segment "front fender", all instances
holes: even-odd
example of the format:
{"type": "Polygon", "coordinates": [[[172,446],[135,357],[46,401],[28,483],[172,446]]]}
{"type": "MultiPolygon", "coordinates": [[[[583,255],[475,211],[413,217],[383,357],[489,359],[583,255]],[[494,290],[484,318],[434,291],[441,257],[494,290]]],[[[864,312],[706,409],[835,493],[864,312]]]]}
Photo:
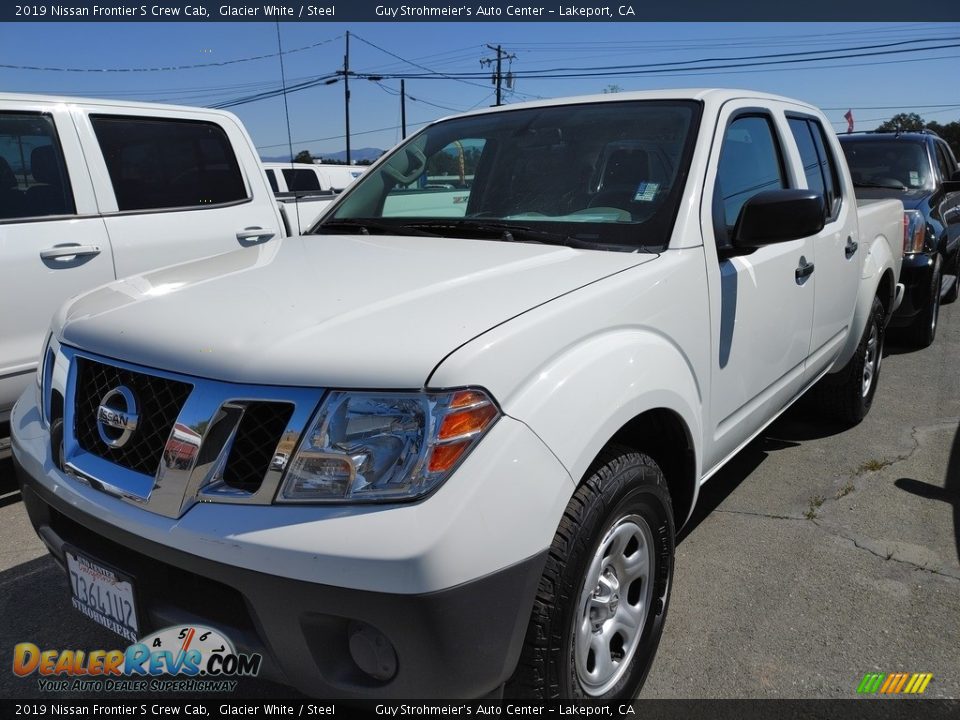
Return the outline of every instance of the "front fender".
{"type": "Polygon", "coordinates": [[[650,330],[624,327],[588,338],[553,358],[534,373],[511,396],[504,412],[530,426],[553,452],[575,480],[582,478],[605,444],[632,419],[649,410],[664,409],[674,412],[685,425],[695,451],[696,478],[700,476],[701,462],[700,454],[702,391],[689,360],[680,349],[663,336],[650,330]]]}

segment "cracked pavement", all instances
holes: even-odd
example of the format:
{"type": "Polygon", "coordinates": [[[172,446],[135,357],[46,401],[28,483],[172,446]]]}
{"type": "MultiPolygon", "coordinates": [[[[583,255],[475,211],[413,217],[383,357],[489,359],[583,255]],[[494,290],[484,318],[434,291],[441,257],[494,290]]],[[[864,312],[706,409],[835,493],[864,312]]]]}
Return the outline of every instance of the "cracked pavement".
{"type": "Polygon", "coordinates": [[[640,698],[852,698],[865,672],[933,672],[924,698],[960,698],[960,368],[960,303],[943,307],[937,338],[931,347],[917,352],[890,343],[881,368],[880,383],[871,412],[861,424],[850,429],[823,424],[808,404],[790,410],[703,487],[702,503],[678,545],[672,600],[661,647],[640,698]]]}
{"type": "MultiPolygon", "coordinates": [[[[938,336],[932,347],[918,352],[889,346],[871,414],[850,430],[820,423],[807,407],[792,409],[734,459],[703,488],[699,508],[678,545],[672,602],[662,643],[640,698],[852,698],[865,672],[932,672],[934,677],[923,697],[960,698],[960,391],[957,360],[960,356],[960,303],[943,307],[938,336]]],[[[113,648],[121,644],[115,636],[77,614],[68,604],[65,580],[30,527],[14,486],[9,460],[0,460],[0,614],[9,620],[0,631],[0,667],[10,669],[13,644],[27,640],[49,648],[113,648]]],[[[20,680],[7,670],[0,674],[0,694],[7,698],[56,697],[57,693],[39,693],[35,680],[20,680]]],[[[243,681],[236,694],[248,697],[292,697],[292,690],[261,681],[243,681]]]]}

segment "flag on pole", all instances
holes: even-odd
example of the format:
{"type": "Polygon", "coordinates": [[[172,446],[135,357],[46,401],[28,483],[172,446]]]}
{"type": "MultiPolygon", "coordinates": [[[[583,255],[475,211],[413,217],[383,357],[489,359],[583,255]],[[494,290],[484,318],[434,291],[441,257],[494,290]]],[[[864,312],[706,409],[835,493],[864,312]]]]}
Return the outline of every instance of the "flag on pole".
{"type": "Polygon", "coordinates": [[[843,116],[847,121],[848,124],[847,129],[848,134],[853,132],[854,128],[854,117],[852,111],[852,109],[848,109],[847,113],[843,116]]]}

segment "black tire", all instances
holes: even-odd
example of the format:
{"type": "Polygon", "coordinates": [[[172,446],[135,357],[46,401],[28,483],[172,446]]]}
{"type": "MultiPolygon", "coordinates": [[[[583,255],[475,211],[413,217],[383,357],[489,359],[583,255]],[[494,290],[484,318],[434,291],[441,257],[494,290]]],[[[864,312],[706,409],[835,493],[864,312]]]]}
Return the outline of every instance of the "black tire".
{"type": "Polygon", "coordinates": [[[885,331],[885,310],[879,298],[874,297],[870,317],[854,355],[841,371],[825,376],[813,389],[814,398],[821,412],[831,418],[850,425],[858,424],[870,410],[877,387],[882,359],[885,331]],[[869,386],[867,386],[867,375],[869,367],[869,386]]]}
{"type": "Polygon", "coordinates": [[[935,261],[928,293],[927,304],[912,324],[907,330],[907,339],[910,345],[919,348],[925,348],[932,344],[936,336],[941,298],[940,294],[942,274],[942,264],[940,256],[936,255],[935,261]]]}
{"type": "Polygon", "coordinates": [[[943,296],[942,301],[943,304],[949,304],[955,302],[960,296],[960,248],[958,248],[955,254],[955,259],[953,265],[953,270],[951,274],[955,276],[955,281],[949,291],[943,296]]]}
{"type": "MultiPolygon", "coordinates": [[[[518,667],[505,689],[507,697],[546,698],[633,699],[642,686],[659,643],[668,606],[674,559],[674,523],[667,483],[658,466],[650,457],[626,447],[611,446],[603,451],[569,502],[554,539],[539,586],[518,667]],[[577,667],[578,633],[582,643],[603,645],[607,636],[610,664],[609,687],[585,684],[577,667]],[[588,572],[599,568],[604,588],[616,587],[605,597],[598,596],[588,572]],[[639,630],[617,629],[621,611],[639,630]],[[604,612],[615,613],[600,621],[593,611],[599,603],[608,603],[604,612]],[[645,557],[647,562],[647,576],[630,578],[645,557]],[[628,584],[619,587],[617,566],[628,584]]],[[[587,652],[582,672],[602,672],[592,649],[587,652]],[[594,657],[594,670],[589,670],[589,657],[594,657]]]]}

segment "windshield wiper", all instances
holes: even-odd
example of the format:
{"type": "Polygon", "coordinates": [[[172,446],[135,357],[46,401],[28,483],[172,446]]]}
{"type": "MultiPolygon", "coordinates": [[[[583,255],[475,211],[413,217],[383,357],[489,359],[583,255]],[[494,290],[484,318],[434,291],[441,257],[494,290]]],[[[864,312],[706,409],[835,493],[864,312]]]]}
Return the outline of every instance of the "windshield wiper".
{"type": "Polygon", "coordinates": [[[370,219],[359,218],[355,219],[333,220],[322,223],[315,231],[322,234],[325,230],[353,232],[364,235],[378,234],[423,236],[440,237],[435,233],[429,232],[407,224],[400,224],[380,223],[370,219]]]}
{"type": "Polygon", "coordinates": [[[869,188],[900,190],[906,190],[907,188],[899,182],[895,183],[888,183],[886,184],[880,183],[854,182],[854,187],[869,188]]]}
{"type": "Polygon", "coordinates": [[[486,222],[475,222],[467,220],[449,221],[417,222],[416,227],[427,227],[433,230],[449,230],[478,237],[513,242],[531,241],[546,244],[567,246],[580,249],[595,249],[607,247],[603,243],[587,241],[564,233],[537,229],[527,226],[506,223],[486,222]]]}

